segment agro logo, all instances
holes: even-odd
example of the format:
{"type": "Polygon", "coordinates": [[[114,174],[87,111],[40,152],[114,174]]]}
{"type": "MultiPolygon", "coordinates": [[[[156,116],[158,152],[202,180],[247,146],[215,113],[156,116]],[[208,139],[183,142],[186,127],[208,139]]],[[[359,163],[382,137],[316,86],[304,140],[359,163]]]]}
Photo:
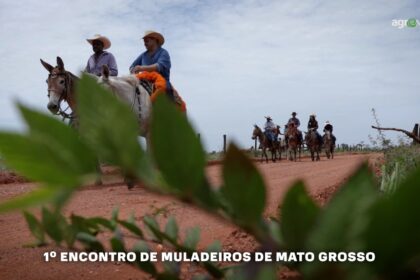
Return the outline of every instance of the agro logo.
{"type": "Polygon", "coordinates": [[[405,19],[393,19],[391,25],[400,29],[407,27],[413,28],[419,25],[420,25],[420,21],[414,18],[411,18],[407,20],[405,19]]]}

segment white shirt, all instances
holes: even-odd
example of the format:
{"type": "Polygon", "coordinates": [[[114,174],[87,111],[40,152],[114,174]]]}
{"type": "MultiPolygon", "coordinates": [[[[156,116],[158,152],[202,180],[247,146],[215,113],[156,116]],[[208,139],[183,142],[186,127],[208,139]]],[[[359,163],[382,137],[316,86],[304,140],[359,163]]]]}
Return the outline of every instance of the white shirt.
{"type": "Polygon", "coordinates": [[[267,130],[275,129],[276,127],[276,125],[271,121],[267,121],[265,124],[265,125],[264,129],[267,130]]]}

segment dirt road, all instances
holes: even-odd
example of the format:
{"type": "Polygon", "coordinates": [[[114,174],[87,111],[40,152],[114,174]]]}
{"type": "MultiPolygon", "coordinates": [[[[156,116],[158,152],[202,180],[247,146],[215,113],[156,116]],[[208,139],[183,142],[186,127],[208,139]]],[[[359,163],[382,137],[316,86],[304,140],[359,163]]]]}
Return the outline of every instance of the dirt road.
{"type": "MultiPolygon", "coordinates": [[[[239,231],[233,226],[209,215],[200,210],[170,198],[154,194],[141,187],[136,187],[130,191],[122,184],[120,178],[109,175],[106,179],[106,184],[102,186],[89,187],[79,190],[66,208],[66,214],[74,213],[86,216],[101,216],[110,217],[113,207],[120,207],[120,218],[127,218],[132,211],[135,215],[136,220],[140,221],[145,214],[157,214],[159,222],[165,222],[168,216],[174,215],[183,231],[189,227],[199,226],[201,230],[201,240],[198,248],[203,248],[216,240],[220,240],[225,250],[235,250],[242,251],[251,250],[256,246],[251,237],[239,231]]],[[[0,279],[105,279],[148,279],[146,275],[137,270],[125,264],[115,263],[72,263],[44,262],[42,256],[43,252],[54,250],[58,251],[67,249],[51,245],[46,247],[38,248],[26,248],[22,246],[33,241],[27,228],[25,221],[20,213],[13,213],[0,216],[0,279]]],[[[291,183],[298,179],[304,180],[310,193],[320,204],[324,204],[334,192],[364,160],[375,161],[379,159],[381,155],[375,154],[364,155],[358,154],[337,156],[334,160],[313,162],[306,158],[299,162],[289,162],[284,160],[276,163],[256,163],[261,171],[268,187],[267,207],[264,215],[277,215],[278,207],[291,183]]],[[[32,183],[0,184],[0,202],[31,190],[36,186],[32,183]]],[[[220,185],[221,181],[220,164],[207,167],[207,175],[213,184],[220,185]]],[[[182,269],[194,269],[192,266],[182,269]]]]}

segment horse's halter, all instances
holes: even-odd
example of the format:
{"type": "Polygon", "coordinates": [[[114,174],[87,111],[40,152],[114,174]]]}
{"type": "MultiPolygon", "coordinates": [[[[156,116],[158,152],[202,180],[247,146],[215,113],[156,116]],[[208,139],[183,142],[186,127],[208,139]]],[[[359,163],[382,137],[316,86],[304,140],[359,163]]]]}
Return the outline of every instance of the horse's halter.
{"type": "Polygon", "coordinates": [[[61,101],[63,100],[67,100],[70,84],[69,78],[69,74],[66,72],[62,73],[50,73],[46,82],[47,82],[48,86],[48,92],[47,97],[50,98],[50,92],[55,91],[50,88],[50,79],[54,79],[60,76],[64,76],[63,85],[64,87],[62,91],[58,100],[58,111],[54,114],[56,115],[60,115],[64,118],[62,119],[69,118],[69,119],[73,118],[72,114],[70,114],[66,113],[70,106],[67,106],[67,108],[63,110],[61,107],[61,101]]]}

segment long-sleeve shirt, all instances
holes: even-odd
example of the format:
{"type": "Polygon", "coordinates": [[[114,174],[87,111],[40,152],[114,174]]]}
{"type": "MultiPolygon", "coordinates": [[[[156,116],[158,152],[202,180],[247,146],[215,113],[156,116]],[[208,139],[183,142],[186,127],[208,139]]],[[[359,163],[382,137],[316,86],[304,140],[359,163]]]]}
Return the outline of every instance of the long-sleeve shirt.
{"type": "Polygon", "coordinates": [[[300,120],[298,118],[294,117],[293,119],[293,117],[289,119],[288,124],[293,123],[294,123],[297,128],[300,126],[300,120]]]}
{"type": "Polygon", "coordinates": [[[309,120],[308,125],[308,130],[312,128],[316,130],[318,129],[318,123],[314,118],[313,120],[309,120]]]}
{"type": "Polygon", "coordinates": [[[109,69],[110,73],[110,76],[117,76],[118,74],[118,69],[117,64],[115,58],[111,53],[105,51],[100,54],[98,58],[97,59],[94,53],[89,59],[86,66],[85,71],[92,74],[99,76],[101,76],[102,72],[102,67],[103,65],[107,65],[109,69]]]}
{"type": "Polygon", "coordinates": [[[170,80],[170,74],[171,62],[170,57],[168,51],[161,47],[160,47],[151,55],[146,51],[141,54],[135,60],[131,65],[129,69],[130,73],[134,67],[138,65],[141,66],[147,66],[157,64],[157,70],[165,79],[167,83],[167,90],[171,89],[170,80]]]}
{"type": "Polygon", "coordinates": [[[276,128],[276,125],[271,121],[267,121],[265,124],[264,129],[267,130],[272,130],[276,128]]]}

